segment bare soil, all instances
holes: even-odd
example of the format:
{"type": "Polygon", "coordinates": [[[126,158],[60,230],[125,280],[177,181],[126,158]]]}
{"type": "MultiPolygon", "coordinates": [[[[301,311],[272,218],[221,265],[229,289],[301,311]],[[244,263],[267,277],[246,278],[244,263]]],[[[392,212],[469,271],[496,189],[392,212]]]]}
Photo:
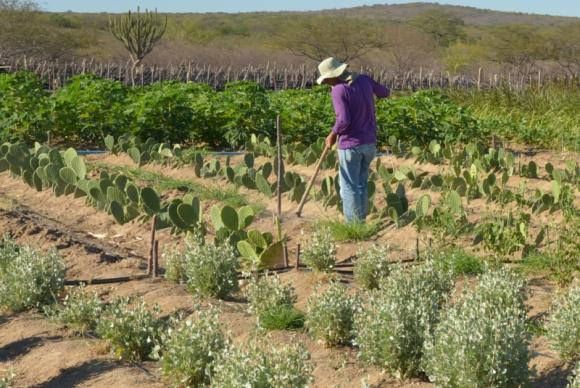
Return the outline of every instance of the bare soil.
{"type": "MultiPolygon", "coordinates": [[[[96,279],[145,274],[148,253],[149,226],[136,223],[120,226],[110,216],[85,205],[84,199],[57,198],[47,191],[39,193],[4,173],[0,177],[0,234],[9,234],[20,243],[32,245],[42,250],[56,248],[67,265],[67,279],[96,279]]],[[[104,343],[98,339],[75,337],[62,326],[48,320],[40,313],[29,312],[13,315],[0,315],[0,377],[3,370],[15,372],[15,386],[54,387],[80,386],[85,387],[167,387],[155,362],[132,364],[115,360],[104,343]]],[[[349,347],[328,348],[315,341],[304,332],[273,332],[268,340],[273,346],[300,341],[308,349],[316,366],[314,387],[350,387],[366,381],[373,387],[425,387],[433,384],[417,379],[400,381],[376,368],[357,362],[356,349],[349,347]]],[[[193,313],[197,302],[185,288],[162,279],[145,279],[109,285],[90,286],[106,300],[121,296],[140,296],[150,305],[158,304],[165,316],[177,310],[193,313]]],[[[572,367],[558,358],[545,337],[535,336],[531,345],[533,356],[529,366],[534,370],[533,387],[564,387],[572,367]]],[[[307,242],[313,221],[323,218],[338,219],[341,215],[334,209],[324,209],[320,203],[311,201],[307,204],[302,219],[295,216],[296,203],[283,202],[284,231],[291,237],[289,247],[291,264],[294,260],[297,244],[307,242]]],[[[222,308],[221,319],[234,341],[241,342],[255,335],[264,335],[256,332],[255,318],[247,312],[247,304],[240,293],[227,301],[210,301],[222,308]]],[[[424,250],[428,242],[426,237],[418,235],[412,225],[400,229],[388,228],[380,232],[374,240],[391,246],[393,260],[414,258],[416,240],[420,236],[420,249],[424,250]]],[[[529,316],[542,320],[551,304],[558,287],[545,278],[529,278],[529,316]]],[[[328,281],[329,276],[321,276],[302,270],[293,270],[281,274],[282,279],[294,286],[298,294],[297,308],[304,309],[308,298],[318,283],[328,281]]],[[[265,210],[251,227],[261,230],[273,230],[272,214],[275,210],[275,201],[267,199],[257,192],[239,189],[251,201],[265,204],[265,210]]],[[[144,168],[175,178],[196,180],[206,185],[224,185],[216,180],[201,180],[194,177],[193,169],[185,167],[178,169],[151,165],[144,168]]],[[[340,243],[337,260],[345,260],[374,241],[361,243],[340,243]]],[[[170,235],[166,230],[158,233],[161,249],[180,245],[182,237],[170,235]]],[[[89,156],[92,161],[133,166],[130,160],[123,156],[89,156]]],[[[475,219],[486,209],[486,203],[475,201],[469,206],[471,217],[475,219]]],[[[562,164],[561,158],[551,154],[542,154],[542,160],[551,160],[556,167],[562,164]]],[[[411,163],[387,156],[383,162],[397,166],[411,163]]],[[[312,176],[312,167],[292,167],[306,177],[312,176]]],[[[418,170],[436,170],[435,166],[417,166],[418,170]]],[[[408,192],[410,199],[418,198],[417,189],[408,192]]],[[[536,180],[533,185],[544,188],[546,181],[536,180]]],[[[347,275],[335,275],[350,283],[352,278],[347,275]]],[[[206,211],[212,202],[204,204],[206,211]]],[[[326,170],[322,175],[335,173],[326,170]]],[[[165,265],[161,256],[160,266],[165,265]]]]}

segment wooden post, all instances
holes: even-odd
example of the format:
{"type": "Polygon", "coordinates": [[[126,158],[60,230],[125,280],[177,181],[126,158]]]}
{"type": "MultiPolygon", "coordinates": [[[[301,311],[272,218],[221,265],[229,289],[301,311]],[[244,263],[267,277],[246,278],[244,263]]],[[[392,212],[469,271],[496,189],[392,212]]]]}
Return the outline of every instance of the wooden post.
{"type": "Polygon", "coordinates": [[[419,244],[419,239],[417,236],[416,241],[415,249],[416,251],[416,260],[419,260],[420,255],[419,244]]]}
{"type": "Polygon", "coordinates": [[[479,91],[481,87],[481,79],[482,73],[482,69],[480,66],[478,70],[477,88],[479,91]]]}
{"type": "Polygon", "coordinates": [[[150,254],[148,264],[148,275],[152,277],[156,276],[155,272],[156,260],[155,258],[156,254],[156,220],[157,216],[155,215],[152,219],[151,226],[150,249],[150,254]]]}
{"type": "MultiPolygon", "coordinates": [[[[278,221],[280,224],[280,229],[282,224],[282,194],[281,189],[282,185],[283,173],[284,169],[283,168],[282,147],[281,136],[280,115],[278,114],[276,118],[277,142],[277,177],[278,175],[277,184],[277,205],[278,221]]],[[[284,266],[288,268],[288,263],[287,246],[284,242],[283,257],[284,266]]]]}
{"type": "Polygon", "coordinates": [[[301,244],[298,244],[297,246],[296,261],[295,268],[298,269],[299,269],[300,263],[301,248],[301,244]]]}
{"type": "Polygon", "coordinates": [[[154,248],[153,253],[154,251],[153,260],[153,271],[152,276],[153,278],[157,278],[159,273],[158,256],[159,246],[159,241],[157,240],[155,240],[154,244],[154,248]]]}

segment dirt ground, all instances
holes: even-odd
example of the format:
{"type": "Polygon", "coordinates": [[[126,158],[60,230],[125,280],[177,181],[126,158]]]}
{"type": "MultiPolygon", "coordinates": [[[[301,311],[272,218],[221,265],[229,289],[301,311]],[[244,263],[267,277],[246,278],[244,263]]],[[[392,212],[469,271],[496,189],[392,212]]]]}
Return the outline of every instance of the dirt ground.
{"type": "MultiPolygon", "coordinates": [[[[60,252],[67,266],[67,279],[94,279],[143,274],[147,266],[149,226],[136,223],[121,226],[116,224],[113,218],[84,204],[84,199],[57,198],[47,191],[39,193],[4,173],[0,177],[0,234],[10,234],[17,242],[31,245],[43,250],[54,248],[60,252]]],[[[61,326],[34,312],[0,316],[0,377],[3,370],[15,372],[15,387],[66,387],[70,386],[93,387],[162,387],[166,385],[155,362],[132,364],[115,360],[103,342],[97,339],[74,336],[61,326]]],[[[360,386],[364,380],[374,387],[425,387],[433,385],[418,379],[401,381],[373,367],[364,366],[357,361],[356,350],[350,347],[327,348],[302,332],[273,332],[268,340],[274,345],[301,341],[309,351],[315,364],[313,387],[343,387],[360,386]]],[[[119,296],[141,296],[150,305],[159,304],[165,316],[177,310],[194,312],[196,300],[183,287],[162,279],[145,279],[110,285],[92,286],[105,300],[119,296]]],[[[544,336],[535,336],[531,345],[533,356],[530,366],[534,374],[532,387],[564,387],[571,367],[557,357],[544,336]]],[[[311,222],[324,217],[334,219],[340,217],[335,209],[325,209],[315,201],[308,202],[302,219],[295,216],[296,204],[285,201],[283,208],[284,230],[291,238],[289,246],[291,262],[295,256],[296,244],[307,240],[311,222]]],[[[221,318],[234,341],[242,342],[257,333],[255,327],[255,318],[247,312],[247,303],[240,294],[227,301],[211,301],[222,309],[221,318]]],[[[387,228],[374,239],[392,247],[394,260],[413,258],[417,234],[412,226],[399,229],[387,228]]],[[[545,315],[558,289],[556,285],[541,277],[529,278],[529,315],[540,319],[545,315]]],[[[299,298],[297,307],[302,309],[317,283],[328,279],[306,271],[296,269],[281,274],[282,279],[295,287],[299,298]]],[[[274,230],[270,213],[275,210],[275,202],[264,198],[260,193],[240,190],[249,200],[263,203],[266,209],[251,227],[261,230],[274,230]]],[[[144,167],[178,179],[195,179],[192,168],[144,167]]],[[[345,260],[372,242],[358,243],[340,243],[337,260],[345,260]]],[[[181,238],[162,231],[158,235],[162,249],[180,244],[181,238]]],[[[127,157],[106,155],[87,158],[107,163],[132,165],[127,157]]],[[[560,157],[541,155],[557,166],[563,164],[560,157]]],[[[411,162],[385,157],[396,166],[411,162]]],[[[222,182],[202,179],[204,185],[219,186],[222,182]]],[[[299,167],[300,173],[308,177],[312,168],[299,167]]],[[[475,203],[471,211],[475,214],[486,205],[475,203]]],[[[420,238],[421,250],[428,243],[420,238]]],[[[417,194],[411,190],[408,194],[412,200],[417,194]]],[[[351,282],[350,276],[344,275],[344,281],[351,282]]],[[[206,211],[212,203],[203,203],[206,211]]],[[[165,265],[162,256],[160,266],[165,265]]]]}

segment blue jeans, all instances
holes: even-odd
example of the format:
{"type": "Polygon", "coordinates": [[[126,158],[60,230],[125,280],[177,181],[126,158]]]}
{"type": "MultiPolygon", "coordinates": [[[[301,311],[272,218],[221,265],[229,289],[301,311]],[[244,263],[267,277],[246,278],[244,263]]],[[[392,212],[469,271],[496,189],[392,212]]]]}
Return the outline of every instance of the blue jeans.
{"type": "Polygon", "coordinates": [[[368,207],[368,187],[369,167],[376,153],[376,144],[364,144],[352,148],[338,151],[339,158],[340,186],[340,193],[342,201],[344,215],[347,223],[354,222],[364,222],[367,215],[368,207]]]}

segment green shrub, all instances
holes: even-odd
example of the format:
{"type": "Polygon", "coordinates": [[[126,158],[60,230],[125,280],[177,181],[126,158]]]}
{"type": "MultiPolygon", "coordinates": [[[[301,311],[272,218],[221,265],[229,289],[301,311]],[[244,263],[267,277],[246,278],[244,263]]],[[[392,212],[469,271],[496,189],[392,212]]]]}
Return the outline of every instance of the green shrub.
{"type": "Polygon", "coordinates": [[[223,121],[223,127],[224,137],[231,147],[238,148],[242,147],[250,138],[251,134],[259,134],[271,137],[275,134],[275,114],[270,108],[270,102],[267,94],[264,88],[260,85],[254,82],[239,81],[226,84],[225,89],[220,95],[221,105],[219,108],[221,117],[223,121]]]}
{"type": "Polygon", "coordinates": [[[18,246],[13,242],[6,239],[0,241],[0,308],[16,312],[39,307],[55,302],[64,287],[65,267],[58,253],[54,249],[47,252],[39,252],[27,246],[18,246]]]}
{"type": "Polygon", "coordinates": [[[12,73],[0,74],[0,116],[0,143],[7,141],[18,141],[22,140],[27,142],[38,141],[44,141],[46,138],[46,132],[50,127],[50,118],[48,114],[48,94],[43,87],[42,83],[34,73],[28,72],[18,72],[12,73]]]}
{"type": "Polygon", "coordinates": [[[386,145],[389,136],[394,136],[401,141],[410,141],[420,145],[426,145],[434,139],[441,143],[465,143],[485,139],[490,135],[478,125],[476,117],[468,110],[458,105],[437,90],[422,90],[409,96],[393,99],[383,99],[378,101],[377,108],[378,141],[386,145]]]}
{"type": "Polygon", "coordinates": [[[312,376],[313,364],[309,361],[310,355],[301,345],[287,346],[276,346],[269,352],[261,350],[256,343],[250,343],[243,346],[226,349],[214,363],[214,375],[211,382],[211,387],[227,388],[250,387],[277,388],[296,388],[305,387],[313,380],[312,376]]]}
{"type": "Polygon", "coordinates": [[[92,332],[96,329],[97,323],[105,309],[104,305],[96,293],[89,294],[82,288],[74,290],[65,297],[61,305],[50,306],[45,309],[45,313],[50,317],[60,322],[70,328],[75,332],[82,335],[92,332]]]}
{"type": "Polygon", "coordinates": [[[357,259],[354,265],[354,273],[355,281],[362,287],[370,290],[378,288],[385,280],[389,276],[390,268],[388,258],[388,251],[387,247],[375,244],[371,247],[362,251],[357,254],[357,259]]]}
{"type": "Polygon", "coordinates": [[[317,271],[331,271],[336,263],[336,247],[332,239],[328,230],[324,229],[320,229],[315,231],[311,240],[303,249],[301,257],[302,261],[307,265],[317,271]]]}
{"type": "Polygon", "coordinates": [[[563,359],[575,361],[580,360],[580,286],[571,287],[566,295],[555,300],[548,322],[546,326],[548,337],[552,342],[553,346],[560,354],[563,359]]]}
{"type": "Polygon", "coordinates": [[[280,278],[277,274],[269,274],[267,273],[263,276],[258,277],[256,276],[251,278],[245,290],[245,294],[249,301],[250,307],[250,312],[259,315],[278,306],[293,306],[297,299],[296,293],[294,289],[291,285],[282,285],[280,278]]]}
{"type": "Polygon", "coordinates": [[[484,269],[484,262],[479,258],[464,251],[464,250],[457,248],[452,249],[448,249],[431,254],[431,259],[438,265],[442,267],[443,269],[451,271],[454,277],[463,276],[469,276],[481,274],[484,269]]]}
{"type": "Polygon", "coordinates": [[[280,305],[264,311],[258,315],[259,326],[268,330],[293,330],[302,328],[305,323],[305,315],[303,313],[292,306],[286,305],[280,305]]]}
{"type": "Polygon", "coordinates": [[[214,308],[200,312],[198,317],[187,320],[175,328],[170,328],[162,337],[162,347],[161,365],[164,376],[176,386],[201,386],[209,383],[212,372],[213,362],[218,354],[226,347],[227,341],[221,330],[218,312],[214,308]]]}
{"type": "Polygon", "coordinates": [[[92,75],[80,75],[72,78],[66,85],[55,92],[51,99],[52,122],[53,126],[51,130],[55,136],[61,140],[76,142],[84,144],[100,144],[104,136],[111,135],[118,138],[125,131],[128,123],[124,114],[127,93],[127,89],[121,82],[102,79],[92,75]]]}
{"type": "Polygon", "coordinates": [[[192,250],[183,253],[186,257],[186,263],[185,274],[187,281],[187,287],[192,293],[207,297],[211,297],[224,298],[239,289],[238,275],[236,271],[238,267],[238,261],[231,247],[227,244],[219,246],[211,244],[198,245],[192,250]]]}
{"type": "Polygon", "coordinates": [[[190,84],[169,81],[153,84],[143,88],[138,92],[132,94],[125,111],[130,121],[131,133],[144,141],[148,138],[152,138],[158,142],[165,142],[176,143],[187,142],[191,137],[193,114],[190,96],[190,84]]]}
{"type": "Polygon", "coordinates": [[[440,311],[447,298],[453,283],[450,272],[443,271],[431,262],[409,269],[398,269],[392,272],[379,289],[371,292],[367,301],[355,317],[355,342],[359,347],[359,355],[362,360],[382,367],[403,377],[418,375],[421,371],[421,362],[423,355],[423,344],[428,333],[433,331],[439,319],[440,311]]]}
{"type": "MultiPolygon", "coordinates": [[[[131,306],[129,299],[122,299],[113,305],[103,313],[97,324],[96,333],[110,343],[113,353],[120,359],[131,361],[138,361],[148,359],[156,344],[160,343],[160,335],[162,324],[156,317],[155,313],[150,311],[143,300],[131,306]]],[[[158,312],[158,306],[154,309],[158,312]]]]}
{"type": "Polygon", "coordinates": [[[526,319],[524,281],[505,269],[496,269],[487,272],[480,276],[479,284],[472,290],[466,292],[463,300],[449,309],[425,345],[424,368],[429,377],[437,386],[448,387],[499,387],[522,386],[528,381],[528,362],[530,358],[529,343],[529,335],[526,330],[526,319]]]}
{"type": "Polygon", "coordinates": [[[381,227],[380,222],[350,222],[346,223],[341,221],[323,220],[316,223],[317,227],[321,228],[330,233],[330,234],[335,241],[364,241],[368,240],[378,233],[381,227]]]}
{"type": "Polygon", "coordinates": [[[332,345],[347,344],[352,338],[353,317],[358,307],[358,298],[349,295],[346,287],[338,282],[332,282],[328,288],[323,290],[319,287],[315,289],[314,294],[309,297],[306,325],[309,331],[315,338],[323,341],[328,345],[332,345]]]}
{"type": "Polygon", "coordinates": [[[322,137],[327,136],[329,128],[334,124],[335,116],[332,106],[331,96],[327,86],[317,86],[310,89],[303,90],[295,89],[290,89],[273,92],[269,94],[270,103],[273,111],[279,112],[283,124],[284,134],[287,142],[302,142],[305,144],[312,144],[322,137]]]}

